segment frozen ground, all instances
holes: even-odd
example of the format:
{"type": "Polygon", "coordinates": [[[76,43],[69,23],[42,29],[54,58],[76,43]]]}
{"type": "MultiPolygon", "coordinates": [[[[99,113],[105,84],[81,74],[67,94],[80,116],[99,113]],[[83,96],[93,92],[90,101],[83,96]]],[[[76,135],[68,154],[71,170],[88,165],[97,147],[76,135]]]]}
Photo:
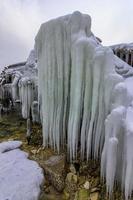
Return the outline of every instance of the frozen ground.
{"type": "Polygon", "coordinates": [[[37,200],[39,196],[40,192],[40,186],[43,181],[44,177],[42,171],[42,170],[35,161],[32,161],[27,158],[28,154],[17,148],[21,146],[21,141],[9,141],[11,142],[6,142],[0,143],[0,200],[37,200]]]}

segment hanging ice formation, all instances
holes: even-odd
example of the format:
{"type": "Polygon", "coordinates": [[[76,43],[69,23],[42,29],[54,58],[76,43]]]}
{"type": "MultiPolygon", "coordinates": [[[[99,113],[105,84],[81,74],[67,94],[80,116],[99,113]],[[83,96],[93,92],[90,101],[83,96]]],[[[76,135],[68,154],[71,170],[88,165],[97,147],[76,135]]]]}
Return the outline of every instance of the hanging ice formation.
{"type": "MultiPolygon", "coordinates": [[[[38,79],[37,81],[36,55],[35,50],[32,50],[26,62],[19,63],[6,67],[0,75],[0,97],[1,109],[2,111],[4,107],[9,107],[7,104],[6,106],[7,102],[10,106],[10,101],[15,108],[16,104],[17,106],[21,104],[23,118],[27,119],[33,114],[32,118],[34,122],[38,122],[39,120],[38,112],[35,112],[35,108],[36,102],[38,98],[38,79]]],[[[37,108],[36,111],[38,111],[37,108]]]]}
{"type": "Polygon", "coordinates": [[[111,195],[115,180],[120,181],[122,190],[124,190],[126,199],[130,196],[133,190],[133,151],[132,147],[133,143],[133,127],[131,118],[133,117],[133,107],[131,103],[132,99],[131,91],[128,82],[133,82],[132,77],[125,80],[125,77],[132,75],[132,71],[130,67],[114,55],[111,49],[107,47],[103,47],[91,31],[91,19],[89,15],[82,14],[79,12],[74,12],[73,14],[58,18],[42,24],[36,38],[36,42],[35,46],[37,54],[38,74],[38,81],[39,103],[43,127],[43,142],[44,146],[50,146],[59,151],[66,143],[70,160],[76,159],[79,149],[81,153],[81,159],[87,159],[90,157],[97,158],[101,155],[101,176],[106,178],[108,192],[111,195]]]}
{"type": "Polygon", "coordinates": [[[36,61],[35,52],[36,51],[32,50],[28,58],[20,80],[19,79],[19,84],[18,82],[17,86],[19,89],[19,97],[22,104],[22,115],[25,119],[29,118],[32,113],[32,104],[36,99],[37,101],[37,95],[38,97],[37,90],[37,76],[36,61]]]}

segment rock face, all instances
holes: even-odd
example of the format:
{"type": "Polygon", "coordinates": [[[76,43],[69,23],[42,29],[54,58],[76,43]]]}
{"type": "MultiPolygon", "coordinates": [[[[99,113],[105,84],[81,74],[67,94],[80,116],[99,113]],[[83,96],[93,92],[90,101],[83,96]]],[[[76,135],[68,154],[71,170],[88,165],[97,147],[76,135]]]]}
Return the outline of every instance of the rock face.
{"type": "Polygon", "coordinates": [[[98,192],[95,192],[90,195],[90,200],[98,200],[99,198],[98,199],[99,195],[98,192]]]}
{"type": "Polygon", "coordinates": [[[69,173],[68,173],[66,177],[66,182],[65,180],[66,184],[66,190],[70,193],[72,193],[76,191],[77,189],[77,185],[78,179],[77,175],[76,175],[71,172],[69,173]]]}
{"type": "MultiPolygon", "coordinates": [[[[131,179],[133,167],[131,146],[133,133],[131,124],[127,122],[132,114],[133,107],[131,103],[133,100],[131,93],[125,78],[127,68],[132,77],[131,67],[123,62],[115,56],[110,48],[103,47],[91,31],[91,19],[89,15],[85,15],[75,11],[73,14],[61,17],[42,24],[42,25],[36,37],[36,41],[35,48],[37,53],[39,100],[43,130],[43,145],[46,146],[48,145],[55,149],[59,152],[62,147],[66,144],[69,157],[71,161],[76,159],[80,149],[81,160],[87,159],[87,161],[90,157],[97,158],[102,155],[101,164],[101,175],[106,178],[107,184],[107,190],[111,195],[115,179],[121,181],[125,194],[126,199],[131,195],[133,188],[133,179],[131,179]],[[122,170],[118,170],[120,165],[122,170]]],[[[133,78],[131,82],[133,83],[133,78]]]]}
{"type": "Polygon", "coordinates": [[[65,167],[66,157],[63,155],[59,156],[53,156],[51,157],[47,160],[41,163],[41,165],[43,168],[47,178],[57,191],[61,192],[64,188],[65,184],[65,175],[66,177],[65,167]]]}

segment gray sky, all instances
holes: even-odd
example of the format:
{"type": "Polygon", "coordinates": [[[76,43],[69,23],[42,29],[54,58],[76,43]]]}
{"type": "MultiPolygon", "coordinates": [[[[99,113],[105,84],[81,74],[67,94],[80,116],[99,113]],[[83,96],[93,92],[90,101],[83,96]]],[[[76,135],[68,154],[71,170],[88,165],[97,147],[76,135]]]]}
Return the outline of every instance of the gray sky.
{"type": "Polygon", "coordinates": [[[92,18],[92,32],[97,36],[102,39],[104,45],[109,45],[119,43],[124,43],[133,42],[133,0],[76,0],[0,0],[0,69],[7,65],[21,61],[25,61],[28,55],[30,50],[33,48],[35,36],[41,24],[42,23],[50,19],[73,12],[73,11],[78,10],[84,13],[89,14],[92,18]]]}

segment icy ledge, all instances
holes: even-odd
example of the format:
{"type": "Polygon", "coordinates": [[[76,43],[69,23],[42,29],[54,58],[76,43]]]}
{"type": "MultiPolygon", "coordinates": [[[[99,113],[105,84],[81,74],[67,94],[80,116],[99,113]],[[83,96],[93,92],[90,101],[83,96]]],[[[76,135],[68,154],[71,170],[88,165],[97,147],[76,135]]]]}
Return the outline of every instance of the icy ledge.
{"type": "Polygon", "coordinates": [[[19,141],[8,141],[10,142],[6,142],[0,143],[0,200],[6,200],[4,199],[13,200],[37,200],[39,196],[40,192],[40,186],[43,182],[44,178],[42,170],[35,161],[32,161],[27,158],[28,154],[17,148],[20,147],[22,143],[19,141]]]}

